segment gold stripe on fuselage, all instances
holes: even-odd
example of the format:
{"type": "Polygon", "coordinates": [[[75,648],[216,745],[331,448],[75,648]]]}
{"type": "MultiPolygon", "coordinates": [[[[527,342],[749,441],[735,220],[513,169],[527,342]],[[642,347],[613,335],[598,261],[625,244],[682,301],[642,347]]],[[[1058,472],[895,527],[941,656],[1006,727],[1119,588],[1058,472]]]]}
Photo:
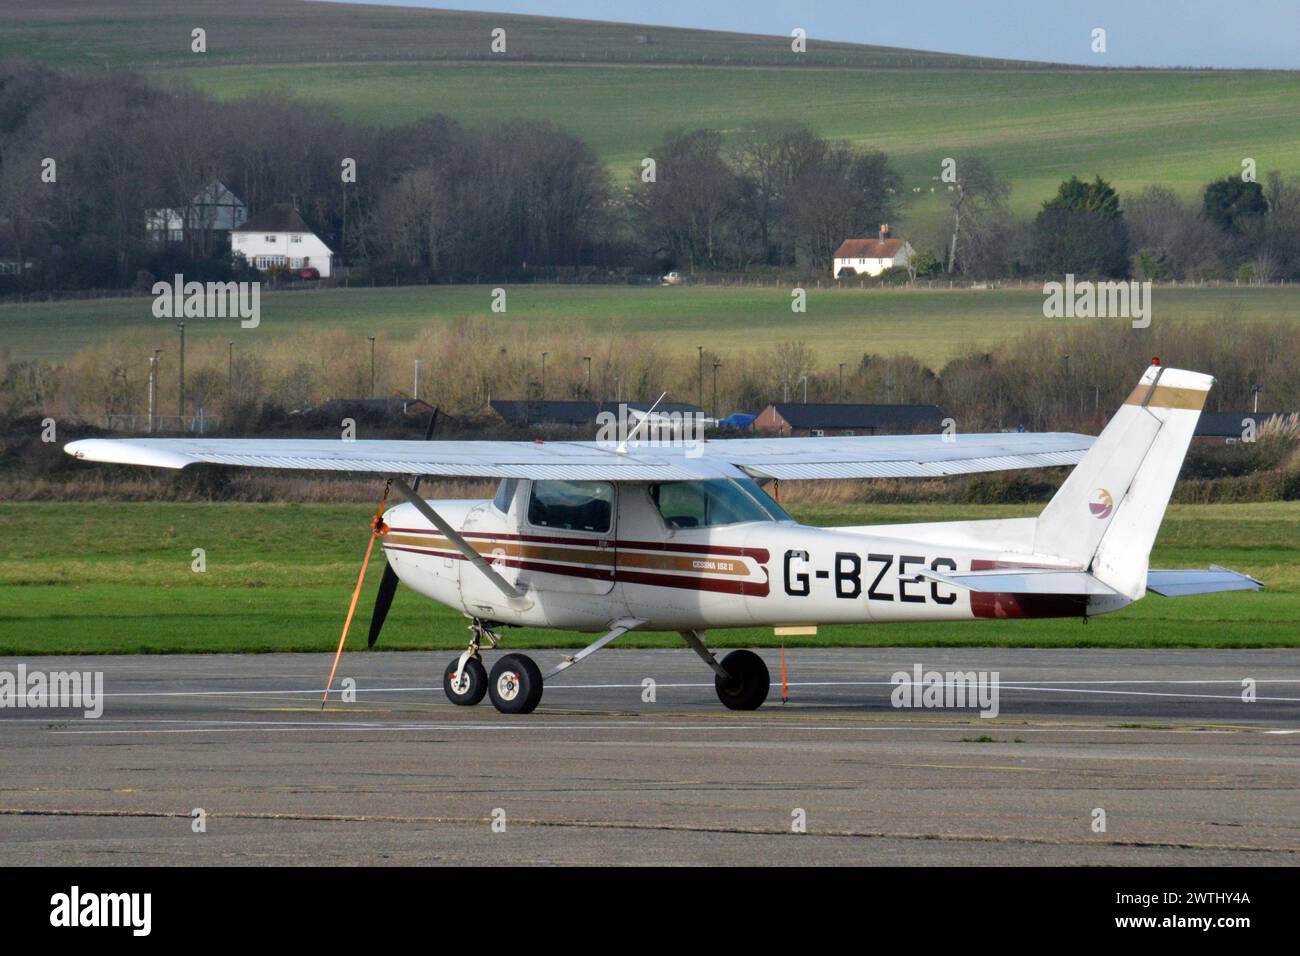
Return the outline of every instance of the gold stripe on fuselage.
{"type": "MultiPolygon", "coordinates": [[[[752,570],[744,559],[710,555],[651,554],[628,551],[619,552],[616,563],[614,550],[544,545],[513,541],[499,541],[488,539],[469,541],[476,552],[486,557],[501,556],[521,560],[570,563],[608,568],[615,566],[651,570],[704,573],[732,576],[748,576],[752,570]]],[[[385,543],[451,551],[457,550],[444,536],[436,534],[420,535],[388,533],[383,539],[385,543]]]]}

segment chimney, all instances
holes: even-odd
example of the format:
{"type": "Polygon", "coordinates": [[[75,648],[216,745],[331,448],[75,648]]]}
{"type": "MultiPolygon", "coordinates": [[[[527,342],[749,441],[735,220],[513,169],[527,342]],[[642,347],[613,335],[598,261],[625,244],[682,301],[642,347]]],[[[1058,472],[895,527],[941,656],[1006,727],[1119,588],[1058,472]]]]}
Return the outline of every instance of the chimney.
{"type": "Polygon", "coordinates": [[[890,237],[890,229],[889,224],[885,223],[880,225],[879,230],[879,240],[882,242],[886,240],[890,237]]]}

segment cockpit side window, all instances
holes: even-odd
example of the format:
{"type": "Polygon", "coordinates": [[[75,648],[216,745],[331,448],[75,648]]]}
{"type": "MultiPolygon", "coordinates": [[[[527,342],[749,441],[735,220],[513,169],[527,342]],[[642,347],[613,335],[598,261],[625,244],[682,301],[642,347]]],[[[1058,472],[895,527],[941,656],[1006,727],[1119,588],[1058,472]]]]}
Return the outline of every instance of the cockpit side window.
{"type": "Polygon", "coordinates": [[[671,528],[692,528],[718,526],[745,522],[778,520],[754,497],[737,482],[723,479],[713,480],[657,483],[649,485],[649,493],[664,521],[671,528]]]}

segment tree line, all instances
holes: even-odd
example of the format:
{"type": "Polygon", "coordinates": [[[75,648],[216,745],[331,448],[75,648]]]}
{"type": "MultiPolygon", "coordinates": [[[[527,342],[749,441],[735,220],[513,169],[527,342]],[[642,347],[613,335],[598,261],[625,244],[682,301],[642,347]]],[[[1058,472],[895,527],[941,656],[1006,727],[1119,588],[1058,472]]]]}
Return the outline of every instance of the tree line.
{"type": "MultiPolygon", "coordinates": [[[[234,265],[202,235],[175,246],[151,242],[145,227],[146,210],[180,207],[214,181],[224,182],[254,213],[290,201],[363,282],[519,281],[538,276],[792,270],[824,275],[837,246],[846,238],[872,236],[907,207],[903,178],[884,152],[826,139],[798,123],[772,121],[727,137],[713,130],[670,130],[634,169],[611,174],[582,139],[553,124],[520,120],[476,130],[439,116],[388,129],[346,122],[325,107],[272,96],[220,101],[183,86],[161,86],[129,71],[65,71],[14,61],[0,65],[0,260],[36,262],[37,269],[0,275],[0,291],[148,288],[154,277],[230,278],[234,265]],[[357,169],[352,181],[343,172],[349,160],[357,169]]],[[[949,214],[909,239],[918,253],[907,271],[885,281],[949,274],[976,279],[1076,275],[1156,279],[1300,279],[1300,181],[1272,173],[1257,183],[1239,174],[1208,184],[1200,201],[1191,204],[1161,185],[1123,198],[1102,178],[1067,180],[1033,217],[1017,217],[1008,209],[1009,184],[985,159],[975,155],[948,159],[939,178],[949,214]]]]}

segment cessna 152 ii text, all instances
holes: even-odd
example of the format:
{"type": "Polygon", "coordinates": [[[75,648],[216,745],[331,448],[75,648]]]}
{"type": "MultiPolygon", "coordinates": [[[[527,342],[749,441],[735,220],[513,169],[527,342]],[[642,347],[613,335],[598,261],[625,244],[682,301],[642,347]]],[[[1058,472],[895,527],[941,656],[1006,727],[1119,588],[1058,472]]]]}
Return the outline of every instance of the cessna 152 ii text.
{"type": "Polygon", "coordinates": [[[713,671],[718,697],[729,709],[755,709],[767,698],[770,674],[758,654],[740,649],[718,661],[703,642],[708,629],[1048,617],[1086,617],[1121,609],[1150,591],[1169,596],[1261,587],[1260,581],[1216,566],[1203,570],[1149,570],[1149,553],[1213,378],[1153,363],[1099,436],[1024,433],[666,441],[564,442],[170,439],[80,440],[65,447],[77,459],[176,468],[198,463],[271,468],[379,473],[406,502],[378,515],[372,529],[388,560],[370,631],[373,645],[399,580],[418,593],[462,612],[471,620],[469,646],[444,669],[443,688],[455,704],[477,704],[486,694],[503,713],[530,713],[539,703],[545,681],[628,631],[677,631],[713,671]],[[763,481],[938,476],[1065,465],[1076,466],[1038,517],[817,529],[797,523],[759,485],[763,481]],[[503,625],[576,630],[601,636],[545,674],[523,653],[500,655],[489,673],[482,660],[483,644],[496,648],[503,625]],[[417,494],[418,476],[501,479],[492,500],[425,500],[417,494]]]}

